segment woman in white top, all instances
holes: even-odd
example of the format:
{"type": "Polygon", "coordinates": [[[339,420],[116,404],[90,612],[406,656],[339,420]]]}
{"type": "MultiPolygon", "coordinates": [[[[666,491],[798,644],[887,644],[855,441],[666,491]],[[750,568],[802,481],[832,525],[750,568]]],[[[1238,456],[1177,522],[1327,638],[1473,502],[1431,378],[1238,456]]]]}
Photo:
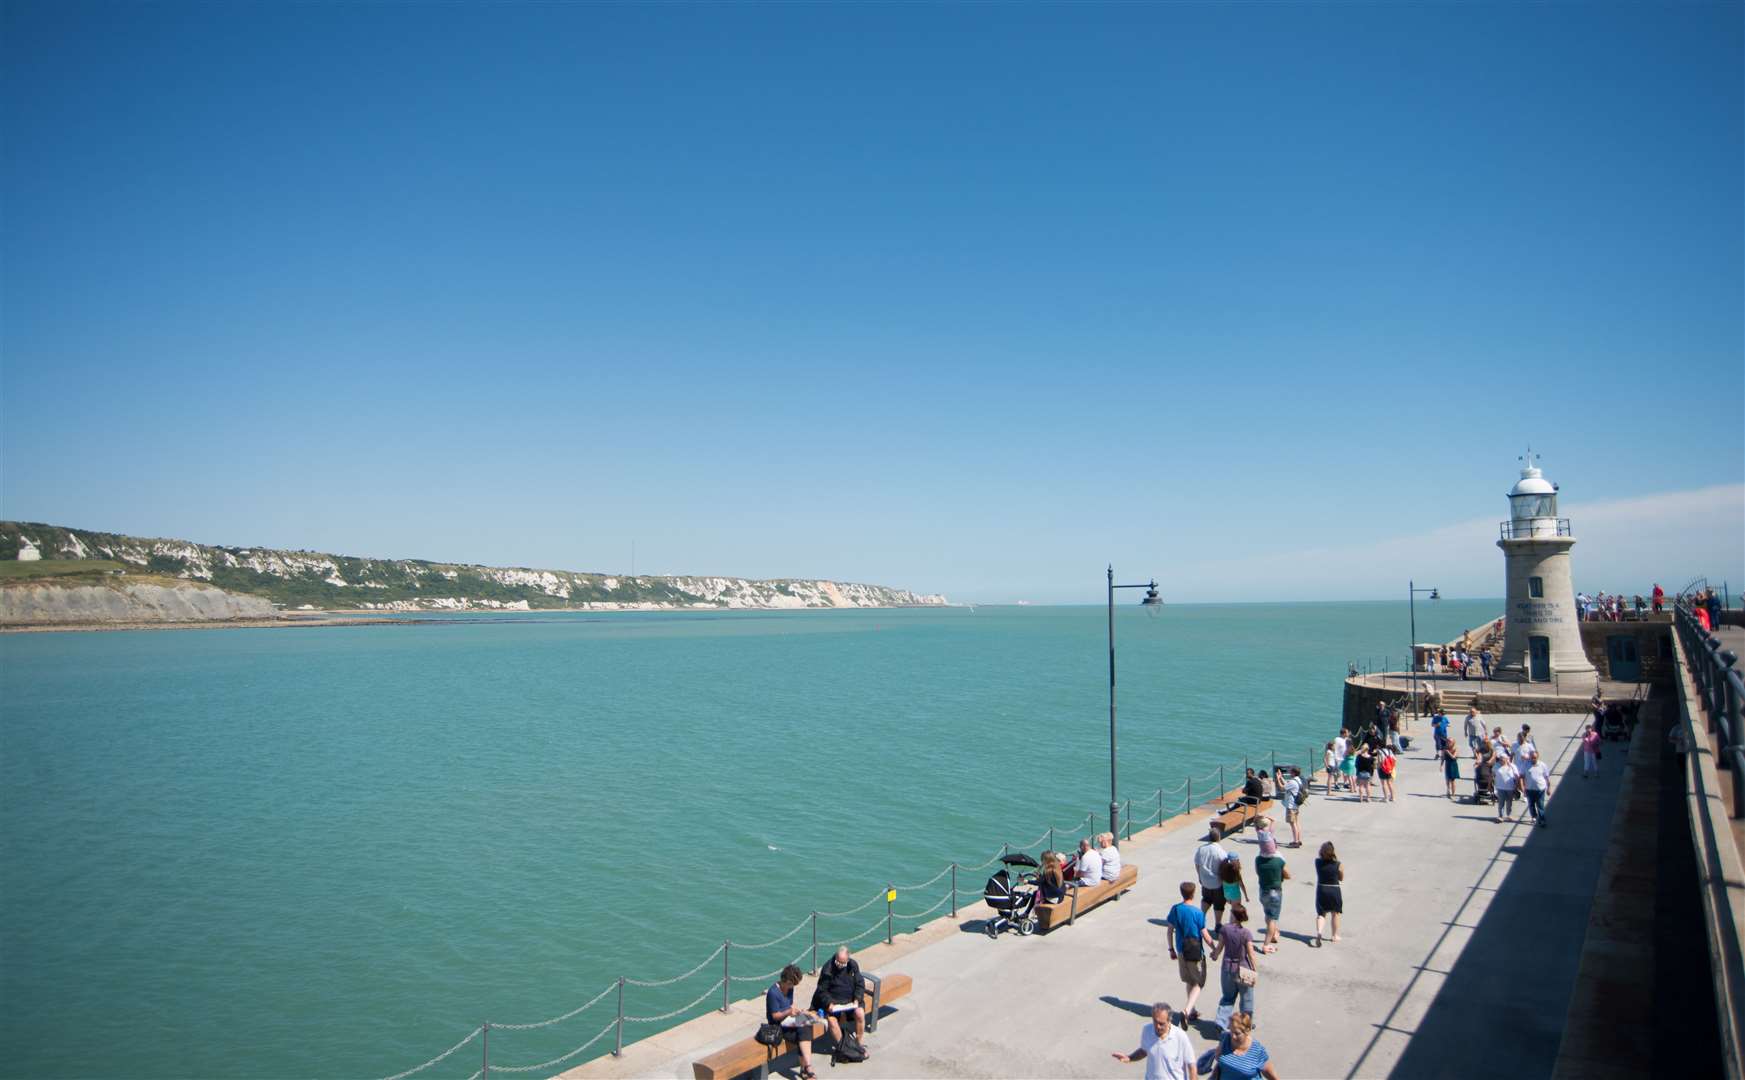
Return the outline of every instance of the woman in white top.
{"type": "Polygon", "coordinates": [[[1122,858],[1118,848],[1114,846],[1114,834],[1105,832],[1097,837],[1098,850],[1102,858],[1102,880],[1113,881],[1119,877],[1122,869],[1122,858]]]}

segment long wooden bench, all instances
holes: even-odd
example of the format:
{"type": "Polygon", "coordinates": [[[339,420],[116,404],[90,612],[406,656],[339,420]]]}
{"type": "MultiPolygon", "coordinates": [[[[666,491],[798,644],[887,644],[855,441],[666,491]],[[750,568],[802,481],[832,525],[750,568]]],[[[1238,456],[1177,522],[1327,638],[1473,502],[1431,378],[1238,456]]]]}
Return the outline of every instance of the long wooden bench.
{"type": "Polygon", "coordinates": [[[1262,799],[1257,806],[1240,805],[1224,811],[1212,817],[1208,823],[1208,836],[1211,823],[1222,824],[1224,836],[1238,831],[1245,825],[1263,815],[1274,806],[1271,799],[1262,799]]]}
{"type": "Polygon", "coordinates": [[[1136,865],[1127,864],[1115,880],[1088,887],[1069,887],[1067,899],[1059,902],[1038,904],[1037,911],[1040,931],[1046,932],[1059,925],[1069,925],[1081,914],[1133,887],[1137,880],[1138,872],[1136,865]]]}
{"type": "MultiPolygon", "coordinates": [[[[693,1070],[695,1080],[726,1080],[756,1071],[760,1077],[767,1077],[770,1066],[782,1056],[792,1052],[786,1042],[774,1047],[767,1047],[748,1036],[694,1063],[693,1070]]],[[[908,995],[912,989],[912,978],[905,973],[883,974],[876,992],[879,1010],[894,1000],[908,995]]],[[[873,1006],[874,988],[870,976],[862,1002],[866,1009],[869,1031],[876,1027],[877,1014],[873,1006]]],[[[810,1001],[815,978],[808,977],[795,992],[795,1001],[810,1001]]],[[[815,1020],[812,1026],[814,1039],[820,1039],[828,1028],[822,1021],[815,1020]]]]}

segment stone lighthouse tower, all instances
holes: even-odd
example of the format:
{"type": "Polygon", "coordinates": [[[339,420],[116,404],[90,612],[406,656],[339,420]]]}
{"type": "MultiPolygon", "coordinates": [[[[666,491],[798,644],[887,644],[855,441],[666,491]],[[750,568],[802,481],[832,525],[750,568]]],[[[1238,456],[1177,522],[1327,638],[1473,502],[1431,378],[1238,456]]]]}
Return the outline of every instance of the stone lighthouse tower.
{"type": "Polygon", "coordinates": [[[1595,676],[1595,669],[1584,655],[1572,585],[1570,550],[1575,543],[1568,520],[1557,517],[1557,486],[1544,479],[1529,450],[1519,479],[1509,493],[1511,519],[1501,523],[1499,545],[1506,559],[1505,639],[1497,678],[1548,682],[1554,677],[1595,676]]]}

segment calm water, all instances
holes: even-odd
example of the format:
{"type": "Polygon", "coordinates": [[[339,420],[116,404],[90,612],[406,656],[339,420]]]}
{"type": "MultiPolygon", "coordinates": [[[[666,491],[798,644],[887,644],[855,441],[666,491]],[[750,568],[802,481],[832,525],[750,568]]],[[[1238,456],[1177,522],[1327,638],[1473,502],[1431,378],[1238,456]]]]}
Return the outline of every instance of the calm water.
{"type": "MultiPolygon", "coordinates": [[[[981,608],[974,610],[548,616],[357,628],[0,636],[0,1073],[13,1076],[386,1076],[425,1061],[480,1023],[540,1021],[582,1004],[622,973],[651,981],[690,969],[730,936],[752,943],[782,935],[814,910],[851,909],[892,881],[910,884],[1078,821],[1107,800],[1106,656],[1102,608],[981,608]]],[[[1296,760],[1338,720],[1344,662],[1402,652],[1409,633],[1402,604],[1172,606],[1156,619],[1128,607],[1119,616],[1122,791],[1156,814],[1155,789],[1275,746],[1296,760]]],[[[537,1064],[579,1046],[613,1018],[611,997],[577,1018],[534,1032],[492,1032],[493,1065],[537,1064]]],[[[1419,605],[1419,639],[1446,639],[1499,613],[1499,600],[1419,605]]],[[[686,1004],[721,976],[720,959],[675,987],[630,991],[627,1012],[648,1017],[686,1004]]],[[[733,952],[735,974],[767,973],[810,946],[810,927],[779,946],[733,952]]],[[[864,912],[819,923],[825,941],[865,931],[885,913],[882,899],[864,912]]],[[[467,1077],[479,1067],[478,1042],[420,1076],[467,1077]]],[[[898,913],[920,912],[944,896],[945,883],[899,894],[898,913]]],[[[982,871],[962,874],[959,888],[978,894],[982,871]]],[[[627,1042],[664,1025],[630,1025],[627,1042]]]]}

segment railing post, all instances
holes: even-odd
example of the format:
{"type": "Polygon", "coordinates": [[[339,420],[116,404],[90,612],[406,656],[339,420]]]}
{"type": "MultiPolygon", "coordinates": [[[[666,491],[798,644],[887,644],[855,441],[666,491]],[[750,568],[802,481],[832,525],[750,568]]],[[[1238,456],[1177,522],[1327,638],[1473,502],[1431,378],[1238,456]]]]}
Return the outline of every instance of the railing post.
{"type": "Polygon", "coordinates": [[[815,975],[818,970],[817,956],[818,944],[817,922],[818,912],[812,911],[812,960],[810,973],[815,975]]]}
{"type": "Polygon", "coordinates": [[[892,928],[893,924],[894,900],[895,891],[893,885],[887,883],[886,897],[887,901],[887,945],[891,944],[893,940],[892,928]]]}
{"type": "Polygon", "coordinates": [[[723,956],[723,1003],[720,1011],[724,1013],[729,1011],[729,1002],[731,986],[730,964],[731,948],[731,941],[727,939],[724,943],[723,956]]]}
{"type": "Polygon", "coordinates": [[[624,1021],[624,993],[625,979],[621,976],[618,981],[617,1010],[617,1031],[613,1056],[618,1057],[622,1055],[624,1021]]]}
{"type": "Polygon", "coordinates": [[[957,915],[957,865],[954,861],[951,865],[951,915],[954,919],[957,915]]]}
{"type": "Polygon", "coordinates": [[[1187,780],[1186,808],[1189,812],[1193,808],[1192,791],[1192,779],[1191,775],[1187,780]]]}
{"type": "Polygon", "coordinates": [[[482,1025],[483,1040],[482,1047],[482,1059],[481,1076],[482,1080],[488,1080],[489,1074],[489,1055],[488,1050],[489,1022],[485,1021],[482,1025]]]}
{"type": "Polygon", "coordinates": [[[1158,791],[1158,824],[1161,825],[1164,818],[1164,796],[1163,789],[1161,786],[1158,791]]]}
{"type": "Polygon", "coordinates": [[[1010,847],[1009,843],[1003,843],[1002,857],[1006,856],[1010,854],[1010,847]]]}
{"type": "Polygon", "coordinates": [[[1048,846],[1046,850],[1051,851],[1055,851],[1055,829],[1051,826],[1048,831],[1048,846]]]}
{"type": "Polygon", "coordinates": [[[1221,763],[1218,769],[1218,795],[1220,798],[1229,790],[1225,784],[1224,766],[1221,763]]]}
{"type": "Polygon", "coordinates": [[[1126,811],[1126,824],[1125,826],[1126,840],[1131,841],[1131,825],[1132,801],[1130,797],[1126,802],[1125,813],[1126,811]]]}

